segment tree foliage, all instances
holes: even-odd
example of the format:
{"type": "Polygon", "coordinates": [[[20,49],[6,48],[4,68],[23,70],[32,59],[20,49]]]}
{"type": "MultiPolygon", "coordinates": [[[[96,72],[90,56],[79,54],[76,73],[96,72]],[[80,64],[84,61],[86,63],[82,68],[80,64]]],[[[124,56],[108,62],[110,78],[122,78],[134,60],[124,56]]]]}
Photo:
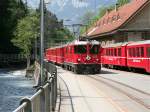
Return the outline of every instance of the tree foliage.
{"type": "Polygon", "coordinates": [[[31,53],[31,49],[32,51],[33,44],[39,33],[39,17],[37,13],[36,12],[32,12],[32,13],[20,20],[19,20],[14,34],[15,36],[16,37],[12,39],[12,43],[13,42],[15,46],[19,47],[21,50],[22,48],[22,50],[25,55],[30,55],[31,53]]]}
{"type": "Polygon", "coordinates": [[[20,50],[14,46],[11,41],[11,40],[14,36],[14,34],[13,33],[16,27],[18,20],[24,17],[25,16],[27,11],[24,4],[21,0],[1,0],[0,5],[0,39],[1,37],[0,46],[0,53],[14,53],[20,50]]]}
{"type": "Polygon", "coordinates": [[[45,17],[44,21],[45,19],[44,23],[45,25],[44,29],[45,27],[45,32],[44,36],[45,42],[44,40],[45,44],[45,48],[46,48],[56,45],[64,43],[68,41],[70,41],[74,39],[73,35],[71,33],[68,29],[64,27],[63,22],[64,21],[59,21],[56,16],[56,15],[47,10],[45,10],[45,16],[43,17],[45,17]]]}
{"type": "Polygon", "coordinates": [[[132,0],[117,0],[118,5],[121,6],[125,4],[130,2],[132,0]]]}

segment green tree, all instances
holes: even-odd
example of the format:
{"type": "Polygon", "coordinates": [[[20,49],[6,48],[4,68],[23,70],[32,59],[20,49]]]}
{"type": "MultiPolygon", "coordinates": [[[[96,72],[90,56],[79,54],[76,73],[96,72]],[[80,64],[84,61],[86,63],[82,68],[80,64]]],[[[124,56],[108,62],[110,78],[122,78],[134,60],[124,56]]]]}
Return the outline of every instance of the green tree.
{"type": "Polygon", "coordinates": [[[19,49],[12,44],[11,40],[14,36],[14,34],[13,33],[16,27],[18,20],[24,17],[25,17],[27,11],[23,2],[21,1],[23,0],[1,0],[0,5],[0,35],[1,39],[0,44],[0,53],[14,53],[19,52],[19,49]]]}
{"type": "Polygon", "coordinates": [[[87,26],[85,27],[86,26],[81,27],[80,32],[81,34],[87,31],[85,30],[90,27],[96,20],[97,19],[93,17],[96,17],[94,13],[95,12],[89,11],[88,11],[80,18],[82,19],[80,19],[82,24],[87,26]]]}
{"type": "Polygon", "coordinates": [[[132,0],[117,0],[118,5],[121,6],[130,2],[132,0]]]}
{"type": "Polygon", "coordinates": [[[88,25],[89,24],[93,21],[93,17],[95,16],[94,12],[90,11],[87,11],[81,18],[81,22],[84,24],[88,25]]]}
{"type": "Polygon", "coordinates": [[[20,47],[18,48],[22,49],[24,55],[25,54],[27,58],[27,69],[29,68],[30,64],[30,59],[31,53],[34,43],[34,42],[38,35],[39,29],[39,17],[37,13],[33,12],[24,18],[18,21],[17,27],[14,34],[15,36],[16,37],[12,39],[12,43],[13,42],[15,46],[20,47]]]}
{"type": "Polygon", "coordinates": [[[47,48],[53,46],[73,40],[74,37],[73,37],[71,33],[68,29],[64,28],[62,19],[60,22],[58,19],[55,14],[52,13],[46,9],[45,8],[44,21],[44,31],[45,29],[44,36],[44,40],[45,44],[44,44],[45,46],[43,47],[47,48]]]}
{"type": "Polygon", "coordinates": [[[74,40],[75,37],[73,35],[69,30],[70,29],[64,28],[57,30],[56,33],[56,37],[57,37],[55,42],[58,43],[62,43],[63,42],[64,43],[74,40]]]}

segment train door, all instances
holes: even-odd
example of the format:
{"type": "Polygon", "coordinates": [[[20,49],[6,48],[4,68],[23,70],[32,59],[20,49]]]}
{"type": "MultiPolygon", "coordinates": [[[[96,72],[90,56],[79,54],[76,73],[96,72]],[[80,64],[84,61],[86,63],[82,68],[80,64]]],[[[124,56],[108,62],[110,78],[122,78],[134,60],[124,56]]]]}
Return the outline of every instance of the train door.
{"type": "Polygon", "coordinates": [[[147,63],[147,71],[150,72],[150,46],[148,46],[146,50],[147,63]]]}

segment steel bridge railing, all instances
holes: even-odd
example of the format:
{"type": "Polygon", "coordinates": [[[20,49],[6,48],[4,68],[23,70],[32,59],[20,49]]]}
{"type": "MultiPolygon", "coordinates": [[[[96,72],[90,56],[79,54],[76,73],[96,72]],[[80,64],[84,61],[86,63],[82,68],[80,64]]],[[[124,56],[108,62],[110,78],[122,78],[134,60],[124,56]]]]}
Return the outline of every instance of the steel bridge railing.
{"type": "Polygon", "coordinates": [[[57,68],[53,65],[49,63],[45,63],[44,66],[45,64],[45,75],[49,76],[47,80],[46,81],[44,86],[40,86],[37,90],[37,91],[32,97],[28,98],[23,98],[20,102],[20,106],[15,110],[12,112],[50,112],[55,110],[56,103],[57,97],[57,68]]]}

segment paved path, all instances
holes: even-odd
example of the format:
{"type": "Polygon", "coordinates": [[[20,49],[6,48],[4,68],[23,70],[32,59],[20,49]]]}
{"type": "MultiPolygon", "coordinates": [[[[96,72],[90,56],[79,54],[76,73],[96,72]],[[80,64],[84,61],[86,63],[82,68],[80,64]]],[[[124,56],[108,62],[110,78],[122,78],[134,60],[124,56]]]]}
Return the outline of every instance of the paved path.
{"type": "Polygon", "coordinates": [[[73,74],[70,72],[59,69],[59,74],[61,78],[60,80],[61,84],[62,100],[60,111],[61,112],[119,112],[123,110],[118,106],[106,95],[103,92],[96,88],[92,85],[86,81],[84,81],[84,76],[80,75],[73,74]],[[64,81],[61,80],[63,79],[64,81]],[[66,87],[67,84],[67,89],[66,87]],[[69,89],[69,94],[68,92],[69,89]],[[65,80],[65,84],[64,82],[65,80]]]}
{"type": "Polygon", "coordinates": [[[150,83],[150,78],[149,76],[141,75],[134,73],[113,70],[103,69],[101,74],[92,75],[86,76],[88,75],[78,75],[68,71],[58,68],[59,79],[61,90],[61,101],[60,112],[150,112],[150,110],[146,108],[142,105],[124,94],[119,92],[108,86],[97,81],[89,77],[103,76],[102,77],[111,79],[122,83],[127,84],[143,91],[149,92],[149,87],[143,87],[150,83]]]}

